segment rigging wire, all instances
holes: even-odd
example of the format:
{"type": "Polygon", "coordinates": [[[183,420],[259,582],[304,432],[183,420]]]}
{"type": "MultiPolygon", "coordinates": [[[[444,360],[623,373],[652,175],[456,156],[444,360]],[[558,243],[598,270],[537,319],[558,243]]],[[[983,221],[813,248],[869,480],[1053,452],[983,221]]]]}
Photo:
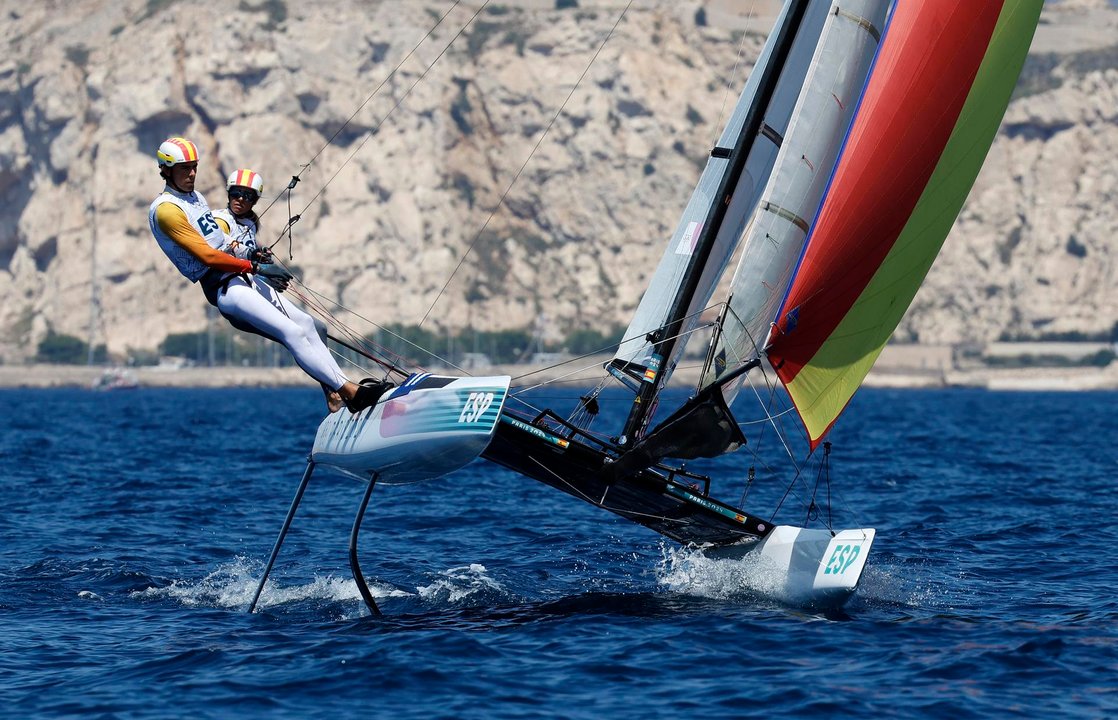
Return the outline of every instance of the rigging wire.
{"type": "MultiPolygon", "coordinates": [[[[759,404],[764,410],[766,416],[763,420],[753,421],[749,424],[762,424],[762,432],[754,443],[746,446],[753,458],[753,466],[759,463],[766,472],[775,474],[776,470],[760,456],[760,443],[764,436],[764,425],[771,425],[776,435],[780,440],[786,455],[796,472],[788,483],[784,495],[769,520],[773,519],[790,493],[806,506],[803,500],[795,490],[796,485],[802,477],[804,467],[798,463],[789,446],[783,430],[783,422],[778,425],[777,421],[792,412],[796,408],[790,407],[776,413],[772,412],[777,395],[777,386],[768,377],[763,363],[760,367],[770,396],[767,401],[762,398],[752,379],[748,375],[750,387],[759,404]]],[[[754,468],[750,467],[749,480],[744,488],[739,507],[744,506],[745,498],[752,484],[754,468]]],[[[805,462],[813,455],[810,450],[805,462]]]]}
{"type": "MultiPolygon", "coordinates": [[[[373,91],[356,109],[306,164],[302,165],[299,173],[292,177],[292,181],[287,188],[290,215],[290,192],[298,181],[301,174],[311,167],[318,158],[333,142],[338,136],[354,119],[360,112],[396,74],[403,65],[434,32],[439,26],[455,9],[460,4],[461,0],[456,0],[453,4],[436,22],[388,74],[373,91]]],[[[258,215],[262,217],[278,200],[281,195],[277,195],[258,215]]]]}
{"type": "MultiPolygon", "coordinates": [[[[482,235],[498,212],[503,207],[508,195],[519,180],[601,53],[630,9],[633,0],[629,1],[596,50],[586,66],[524,161],[502,193],[483,224],[474,236],[473,240],[419,322],[419,328],[423,325],[482,235]]],[[[322,195],[326,189],[387,120],[402,104],[410,94],[442,58],[453,44],[473,23],[490,1],[485,1],[408,88],[388,112],[375,123],[355,149],[351,151],[339,168],[333,173],[304,207],[302,212],[306,212],[322,195]]],[[[751,380],[750,384],[755,396],[765,409],[766,419],[737,424],[742,425],[762,424],[762,434],[765,429],[764,425],[771,425],[796,471],[773,515],[777,514],[789,494],[800,497],[795,491],[797,484],[802,477],[806,463],[815,452],[809,452],[802,465],[797,462],[787,442],[780,420],[795,408],[788,408],[773,414],[772,406],[777,390],[762,367],[762,373],[770,391],[768,402],[764,401],[751,380]]],[[[300,174],[307,171],[363,109],[398,72],[403,65],[435,31],[462,1],[455,0],[454,4],[407,54],[305,165],[301,166],[300,174]]],[[[322,302],[323,296],[298,281],[306,293],[295,290],[294,294],[307,305],[316,309],[340,331],[357,345],[376,348],[375,352],[385,356],[395,355],[399,361],[403,358],[372,342],[341,323],[322,302]]],[[[821,462],[808,508],[808,518],[813,520],[812,513],[817,513],[814,496],[818,493],[820,479],[826,474],[827,487],[828,523],[830,527],[830,479],[828,458],[831,444],[827,441],[825,454],[821,462]]],[[[409,345],[424,352],[466,374],[470,373],[399,335],[372,322],[338,303],[334,304],[409,345]]],[[[291,213],[292,190],[300,177],[296,174],[287,188],[287,198],[289,219],[287,224],[271,247],[278,243],[286,232],[291,243],[291,227],[300,217],[291,213]]],[[[520,389],[515,393],[510,393],[510,397],[524,393],[550,383],[574,382],[567,377],[594,366],[587,366],[553,379],[520,389]]],[[[598,353],[588,353],[579,357],[529,372],[513,379],[521,379],[598,353]]],[[[727,85],[727,96],[741,60],[745,40],[745,36],[739,45],[735,66],[727,85]]],[[[709,323],[688,331],[676,334],[676,338],[710,327],[709,323]]],[[[279,199],[278,194],[259,214],[264,215],[279,199]]],[[[369,357],[390,371],[396,368],[373,357],[369,357]]],[[[644,515],[640,513],[608,508],[629,515],[644,515]]],[[[725,96],[718,122],[720,126],[726,102],[725,96]]],[[[756,340],[750,335],[749,340],[757,351],[756,340]]],[[[339,355],[352,365],[357,365],[354,361],[339,355]]],[[[750,484],[753,478],[753,468],[750,468],[750,484]]],[[[553,471],[536,461],[549,472],[553,471]]],[[[520,402],[531,406],[519,397],[520,402]]]]}
{"type": "MultiPolygon", "coordinates": [[[[576,91],[625,16],[630,8],[633,0],[630,0],[598,47],[591,59],[535,144],[527,157],[499,198],[484,223],[475,235],[473,240],[444,284],[419,323],[420,328],[428,317],[473,248],[494,217],[546,138],[576,91]]],[[[486,0],[454,36],[393,106],[373,127],[358,146],[353,150],[342,164],[304,207],[303,212],[313,205],[342,170],[364,146],[426,76],[445,54],[450,47],[474,21],[490,1],[486,0]]],[[[303,168],[302,172],[309,168],[325,150],[352,121],[357,115],[399,70],[402,66],[431,35],[458,5],[461,0],[456,0],[453,6],[447,11],[377,87],[358,107],[345,122],[303,168]]],[[[295,293],[298,297],[310,306],[321,312],[323,316],[329,318],[334,327],[353,341],[357,345],[376,348],[376,352],[386,356],[395,354],[382,347],[376,346],[367,339],[358,335],[339,321],[320,300],[323,296],[303,284],[299,283],[309,294],[295,293]]],[[[757,422],[772,425],[796,471],[796,475],[785,494],[785,498],[802,475],[802,468],[796,461],[776,421],[790,412],[792,408],[772,415],[767,407],[766,412],[767,416],[766,420],[757,422]]],[[[338,303],[334,303],[339,307],[402,341],[467,374],[470,374],[447,360],[388,330],[372,322],[338,303]]],[[[291,227],[300,217],[290,213],[291,191],[299,179],[298,175],[293,177],[288,189],[289,221],[274,245],[281,239],[285,231],[291,243],[291,227]]],[[[729,91],[741,60],[745,36],[739,46],[735,66],[728,83],[718,124],[720,125],[729,91]]],[[[565,378],[588,368],[581,368],[563,376],[518,390],[517,395],[542,386],[551,382],[567,382],[565,378]]],[[[518,379],[549,370],[588,356],[589,354],[530,372],[516,378],[518,379]]],[[[770,404],[776,394],[765,373],[766,384],[770,384],[770,404]]],[[[676,336],[676,338],[710,326],[707,324],[676,336]]],[[[260,214],[266,213],[278,199],[278,195],[260,214]]],[[[373,356],[373,360],[383,365],[389,370],[393,369],[389,364],[379,361],[373,356]]],[[[751,386],[760,403],[762,401],[751,381],[751,386]]],[[[751,343],[756,347],[756,340],[750,336],[751,343]]],[[[400,356],[396,355],[397,360],[402,360],[400,356]]],[[[346,358],[351,364],[357,364],[346,358]]],[[[761,406],[767,406],[763,401],[761,406]]]]}
{"type": "MultiPolygon", "coordinates": [[[[818,506],[816,502],[816,498],[818,494],[820,482],[822,481],[829,454],[830,444],[826,443],[827,448],[817,470],[814,487],[809,498],[809,504],[806,511],[805,526],[809,523],[818,520],[819,514],[818,506]]],[[[829,473],[828,475],[828,485],[829,483],[829,473]]]]}
{"type": "MultiPolygon", "coordinates": [[[[579,86],[624,17],[632,4],[630,0],[619,16],[570,91],[520,168],[500,198],[483,225],[478,231],[470,245],[423,317],[418,326],[421,327],[432,311],[466,258],[501,206],[510,191],[524,171],[552,127],[579,86]]],[[[443,56],[449,48],[473,22],[490,1],[485,1],[424,71],[390,110],[373,127],[358,146],[353,150],[342,164],[305,206],[301,213],[293,215],[290,211],[290,191],[298,180],[298,176],[294,177],[288,187],[289,220],[271,247],[278,243],[286,232],[292,243],[291,228],[299,218],[322,194],[329,185],[375,133],[384,122],[403,102],[411,92],[443,56]]],[[[455,2],[454,6],[444,14],[425,36],[397,66],[393,71],[363,103],[304,168],[309,167],[314,161],[344,128],[394,74],[419,46],[424,42],[459,3],[455,2]]],[[[355,312],[336,303],[340,307],[381,330],[387,332],[402,341],[428,354],[433,358],[468,375],[469,373],[448,360],[374,323],[355,312]]],[[[315,309],[323,311],[335,327],[348,335],[359,344],[369,345],[366,339],[357,337],[353,332],[343,326],[325,307],[322,303],[315,303],[315,309]]],[[[305,290],[321,299],[325,298],[304,284],[300,283],[305,290]]],[[[385,348],[380,348],[381,353],[386,352],[385,348]]],[[[271,207],[271,203],[264,211],[271,207]]]]}
{"type": "Polygon", "coordinates": [[[422,327],[451,282],[498,211],[502,207],[507,196],[514,186],[574,94],[583,80],[629,10],[633,0],[629,1],[591,58],[589,62],[532,149],[522,165],[504,191],[467,248],[419,323],[418,327],[422,327]]]}
{"type": "MultiPolygon", "coordinates": [[[[290,233],[290,229],[299,218],[319,199],[326,189],[356,155],[379,130],[382,125],[401,105],[414,89],[427,75],[441,59],[449,49],[489,4],[490,0],[485,0],[473,15],[458,31],[430,64],[416,79],[387,113],[367,132],[362,140],[339,167],[327,180],[307,203],[299,214],[292,216],[272,246],[279,242],[284,232],[290,233]]],[[[289,192],[297,181],[294,177],[292,182],[288,187],[289,192]]]]}
{"type": "MultiPolygon", "coordinates": [[[[393,357],[402,364],[402,356],[372,342],[368,338],[361,336],[340,322],[329,309],[326,309],[324,303],[329,302],[341,310],[347,312],[363,322],[420,351],[434,359],[444,363],[467,374],[465,370],[458,368],[437,354],[378,324],[339,302],[326,297],[303,283],[299,282],[300,286],[310,295],[316,299],[316,311],[323,313],[356,344],[360,345],[373,352],[388,357],[393,357]]],[[[401,368],[393,368],[402,372],[401,368]]]]}
{"type": "MultiPolygon", "coordinates": [[[[768,400],[761,404],[763,409],[766,414],[766,419],[778,420],[796,408],[790,407],[774,415],[771,410],[779,406],[778,397],[778,383],[769,380],[764,364],[759,366],[768,391],[768,400]]],[[[756,449],[760,451],[761,444],[766,441],[766,432],[768,428],[763,426],[755,442],[756,449]]],[[[755,396],[757,395],[755,388],[754,390],[755,396]]],[[[757,401],[761,402],[759,396],[757,401]]]]}
{"type": "Polygon", "coordinates": [[[746,421],[739,421],[737,424],[741,427],[753,425],[762,425],[763,428],[768,425],[772,419],[778,418],[789,414],[794,411],[794,408],[787,408],[777,413],[762,419],[746,421]]]}
{"type": "Polygon", "coordinates": [[[830,457],[832,445],[830,441],[824,442],[824,455],[822,463],[826,481],[827,498],[826,500],[828,517],[827,522],[828,527],[832,532],[832,536],[834,535],[833,526],[834,528],[832,513],[833,505],[831,501],[830,457]]]}
{"type": "MultiPolygon", "coordinates": [[[[391,354],[387,350],[377,347],[338,320],[325,306],[310,295],[302,293],[297,289],[292,289],[292,294],[314,311],[328,323],[330,327],[349,342],[349,348],[366,358],[371,360],[385,370],[385,380],[390,372],[395,372],[403,377],[407,374],[393,363],[377,357],[378,354],[387,357],[391,354]]],[[[345,358],[353,367],[362,367],[352,360],[345,358]]],[[[338,344],[347,345],[336,338],[332,338],[338,344]]],[[[331,351],[340,357],[345,357],[336,351],[331,351]]],[[[309,292],[314,292],[302,285],[309,292]]]]}
{"type": "MultiPolygon", "coordinates": [[[[629,10],[632,4],[630,0],[622,11],[586,66],[527,157],[503,193],[446,282],[419,323],[419,328],[424,323],[482,234],[498,211],[557,120],[629,10]]],[[[473,22],[490,1],[485,1],[390,110],[374,126],[343,163],[303,208],[304,213],[322,194],[326,188],[361,149],[442,57],[450,47],[473,22]]],[[[311,166],[320,155],[397,72],[402,65],[433,33],[461,1],[457,0],[454,4],[435,24],[355,111],[303,168],[304,171],[311,166]]],[[[296,296],[329,320],[332,326],[357,344],[368,348],[373,345],[367,338],[361,337],[340,322],[321,300],[327,299],[303,283],[299,283],[309,295],[295,292],[296,296]]],[[[429,354],[433,358],[468,375],[467,371],[456,366],[448,360],[380,326],[334,301],[335,305],[407,344],[429,354]]],[[[286,232],[289,243],[293,242],[291,228],[303,213],[292,215],[291,210],[291,190],[300,178],[295,175],[288,187],[289,220],[271,247],[278,243],[286,232]]],[[[552,369],[573,360],[569,360],[552,366],[538,369],[515,379],[552,369]]],[[[386,356],[395,355],[398,361],[403,358],[379,346],[376,351],[386,356]]],[[[260,214],[265,214],[278,199],[278,195],[260,214]]],[[[521,392],[539,387],[547,381],[524,389],[521,392]]],[[[701,326],[689,332],[703,329],[708,326],[701,326]]],[[[292,248],[289,244],[289,257],[292,248]]],[[[688,333],[681,333],[678,337],[688,333]]]]}
{"type": "MultiPolygon", "coordinates": [[[[804,481],[804,493],[809,491],[804,474],[808,463],[815,454],[815,450],[809,450],[806,456],[798,463],[792,454],[787,442],[784,424],[775,422],[795,411],[795,407],[789,407],[777,413],[771,413],[771,405],[776,399],[779,386],[768,378],[762,365],[762,372],[769,390],[770,396],[765,419],[752,422],[748,424],[771,424],[777,436],[780,440],[796,472],[788,482],[785,492],[772,514],[770,521],[774,518],[789,495],[797,499],[810,515],[814,512],[817,518],[818,512],[815,502],[821,476],[826,482],[827,497],[826,502],[828,518],[827,527],[833,531],[833,510],[832,493],[835,497],[835,501],[841,503],[849,515],[856,518],[857,514],[838,490],[833,487],[830,478],[830,457],[832,446],[830,441],[823,442],[824,454],[818,471],[814,490],[805,499],[795,489],[798,483],[804,481]]],[[[760,439],[748,447],[755,461],[759,460],[760,439]]],[[[805,430],[797,423],[793,423],[803,441],[808,442],[805,430]]],[[[759,402],[764,405],[751,379],[750,385],[759,402]]],[[[768,472],[776,471],[762,460],[761,463],[768,472]]],[[[744,506],[744,496],[749,490],[748,484],[738,507],[744,506]]]]}
{"type": "MultiPolygon", "coordinates": [[[[769,421],[781,442],[788,457],[797,471],[798,476],[802,470],[796,461],[796,459],[786,441],[783,434],[775,421],[779,416],[773,416],[768,414],[766,409],[766,414],[769,421]]],[[[753,391],[755,396],[760,404],[765,408],[766,404],[761,398],[755,386],[750,381],[750,387],[753,391]]]]}
{"type": "MultiPolygon", "coordinates": [[[[550,384],[558,382],[574,381],[580,379],[572,377],[594,368],[599,367],[599,363],[595,362],[588,365],[584,365],[576,368],[554,378],[550,378],[529,386],[518,386],[515,392],[510,391],[509,396],[519,395],[550,384]]],[[[553,365],[548,368],[542,368],[523,375],[513,377],[513,380],[518,380],[529,375],[553,369],[572,362],[594,356],[594,354],[585,355],[553,365]]]]}
{"type": "MultiPolygon", "coordinates": [[[[720,135],[719,130],[722,126],[722,120],[734,80],[737,75],[744,49],[745,42],[749,35],[744,31],[741,40],[739,43],[734,65],[730,75],[727,79],[721,107],[719,112],[718,119],[714,126],[715,136],[711,144],[711,148],[716,146],[720,135]]],[[[753,17],[756,5],[754,0],[746,17],[746,23],[750,22],[753,17]]]]}
{"type": "MultiPolygon", "coordinates": [[[[595,351],[562,361],[546,367],[536,369],[513,378],[515,381],[537,374],[555,369],[564,365],[601,354],[614,346],[610,345],[595,351]]],[[[668,339],[675,339],[698,332],[710,327],[710,322],[680,333],[668,339]]],[[[549,384],[552,380],[543,380],[535,385],[523,388],[521,392],[537,388],[549,384]]],[[[644,336],[644,334],[640,334],[621,340],[619,345],[644,336]]],[[[595,366],[591,365],[574,371],[575,373],[595,366]]],[[[689,316],[701,315],[703,311],[699,311],[689,316]]],[[[567,373],[559,377],[566,377],[574,373],[567,373]]]]}

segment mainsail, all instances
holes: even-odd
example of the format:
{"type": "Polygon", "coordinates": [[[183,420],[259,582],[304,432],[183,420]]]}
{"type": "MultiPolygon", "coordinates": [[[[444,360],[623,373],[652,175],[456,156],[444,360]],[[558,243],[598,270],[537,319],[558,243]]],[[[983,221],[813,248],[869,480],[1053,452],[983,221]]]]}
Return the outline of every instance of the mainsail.
{"type": "Polygon", "coordinates": [[[845,407],[895,329],[938,252],[976,176],[1000,122],[1039,19],[1041,0],[1014,0],[977,4],[959,0],[898,3],[890,14],[879,48],[878,33],[888,2],[867,0],[833,4],[769,183],[751,226],[699,393],[630,449],[616,471],[629,471],[668,456],[685,459],[733,452],[746,440],[725,428],[733,421],[729,408],[740,379],[765,350],[800,413],[814,448],[845,407]],[[680,441],[680,427],[702,425],[687,432],[708,439],[689,448],[680,441]]]}
{"type": "Polygon", "coordinates": [[[678,356],[736,248],[771,171],[830,6],[830,0],[794,0],[786,4],[754,70],[714,150],[658,266],[610,367],[617,373],[624,373],[638,382],[636,402],[622,435],[639,435],[650,414],[657,393],[669,379],[678,356]]]}
{"type": "MultiPolygon", "coordinates": [[[[759,357],[771,323],[784,296],[835,163],[865,83],[883,28],[890,0],[851,0],[832,6],[771,177],[742,248],[740,260],[731,285],[730,296],[702,383],[703,388],[721,379],[752,358],[759,357]]],[[[732,403],[738,383],[722,389],[727,403],[732,403]]]]}
{"type": "Polygon", "coordinates": [[[898,325],[944,241],[983,163],[1017,80],[1039,18],[1043,0],[930,0],[923,2],[900,2],[893,12],[854,123],[773,332],[768,357],[795,404],[814,447],[844,409],[898,325]]]}

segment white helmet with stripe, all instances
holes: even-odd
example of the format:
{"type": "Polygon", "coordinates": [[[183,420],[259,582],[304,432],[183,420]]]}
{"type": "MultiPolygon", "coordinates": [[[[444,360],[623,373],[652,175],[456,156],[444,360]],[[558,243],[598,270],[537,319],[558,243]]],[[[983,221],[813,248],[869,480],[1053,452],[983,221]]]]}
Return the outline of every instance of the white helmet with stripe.
{"type": "Polygon", "coordinates": [[[196,146],[193,142],[181,137],[172,137],[164,141],[158,148],[157,157],[159,166],[169,168],[181,163],[198,162],[199,154],[196,146]]]}
{"type": "Polygon", "coordinates": [[[242,187],[252,189],[259,195],[263,192],[263,182],[261,176],[257,173],[248,169],[240,169],[234,171],[228,176],[227,183],[227,191],[235,187],[242,187]]]}

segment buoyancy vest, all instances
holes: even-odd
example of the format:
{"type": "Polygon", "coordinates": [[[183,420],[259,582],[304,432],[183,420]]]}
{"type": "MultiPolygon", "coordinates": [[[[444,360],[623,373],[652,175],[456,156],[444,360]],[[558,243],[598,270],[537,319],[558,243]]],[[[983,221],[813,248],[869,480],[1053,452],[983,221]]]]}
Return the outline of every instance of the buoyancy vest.
{"type": "Polygon", "coordinates": [[[149,209],[149,227],[159,246],[179,271],[192,282],[198,281],[209,269],[207,265],[199,260],[160,229],[156,220],[156,210],[161,203],[171,203],[182,209],[190,223],[210,246],[219,250],[228,242],[202,194],[196,191],[191,193],[181,193],[168,186],[152,203],[149,209]]]}
{"type": "Polygon", "coordinates": [[[229,208],[212,211],[215,217],[224,220],[230,229],[229,238],[238,244],[236,248],[222,248],[227,252],[243,259],[248,259],[253,251],[258,247],[256,239],[257,225],[251,218],[237,218],[229,208]]]}

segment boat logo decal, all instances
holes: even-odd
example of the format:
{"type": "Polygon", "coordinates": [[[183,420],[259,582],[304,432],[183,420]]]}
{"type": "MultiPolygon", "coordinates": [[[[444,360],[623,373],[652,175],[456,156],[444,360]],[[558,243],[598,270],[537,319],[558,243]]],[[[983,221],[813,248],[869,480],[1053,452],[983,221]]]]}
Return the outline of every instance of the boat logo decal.
{"type": "Polygon", "coordinates": [[[785,325],[784,332],[789,333],[793,332],[798,324],[800,308],[799,305],[787,313],[785,317],[785,325]]]}
{"type": "Polygon", "coordinates": [[[859,555],[861,545],[857,544],[845,545],[841,544],[836,546],[824,570],[824,575],[839,574],[844,574],[848,568],[852,565],[859,555]]]}
{"type": "Polygon", "coordinates": [[[500,420],[515,427],[553,444],[561,448],[566,449],[570,444],[568,440],[555,436],[540,429],[534,426],[504,415],[500,415],[500,420]]]}
{"type": "Polygon", "coordinates": [[[735,512],[718,504],[689,492],[670,483],[665,488],[668,494],[700,506],[743,524],[747,523],[748,517],[740,513],[735,512]]]}
{"type": "Polygon", "coordinates": [[[429,373],[414,373],[404,380],[392,395],[395,398],[403,397],[419,387],[423,380],[429,376],[429,373]]]}
{"type": "Polygon", "coordinates": [[[424,389],[435,389],[444,387],[453,382],[456,378],[443,376],[437,376],[424,372],[414,373],[404,380],[398,388],[393,392],[392,397],[396,398],[404,396],[415,390],[424,389]]]}
{"type": "Polygon", "coordinates": [[[458,419],[458,423],[473,423],[480,419],[491,405],[494,398],[494,392],[471,392],[466,401],[463,409],[458,419]]]}

